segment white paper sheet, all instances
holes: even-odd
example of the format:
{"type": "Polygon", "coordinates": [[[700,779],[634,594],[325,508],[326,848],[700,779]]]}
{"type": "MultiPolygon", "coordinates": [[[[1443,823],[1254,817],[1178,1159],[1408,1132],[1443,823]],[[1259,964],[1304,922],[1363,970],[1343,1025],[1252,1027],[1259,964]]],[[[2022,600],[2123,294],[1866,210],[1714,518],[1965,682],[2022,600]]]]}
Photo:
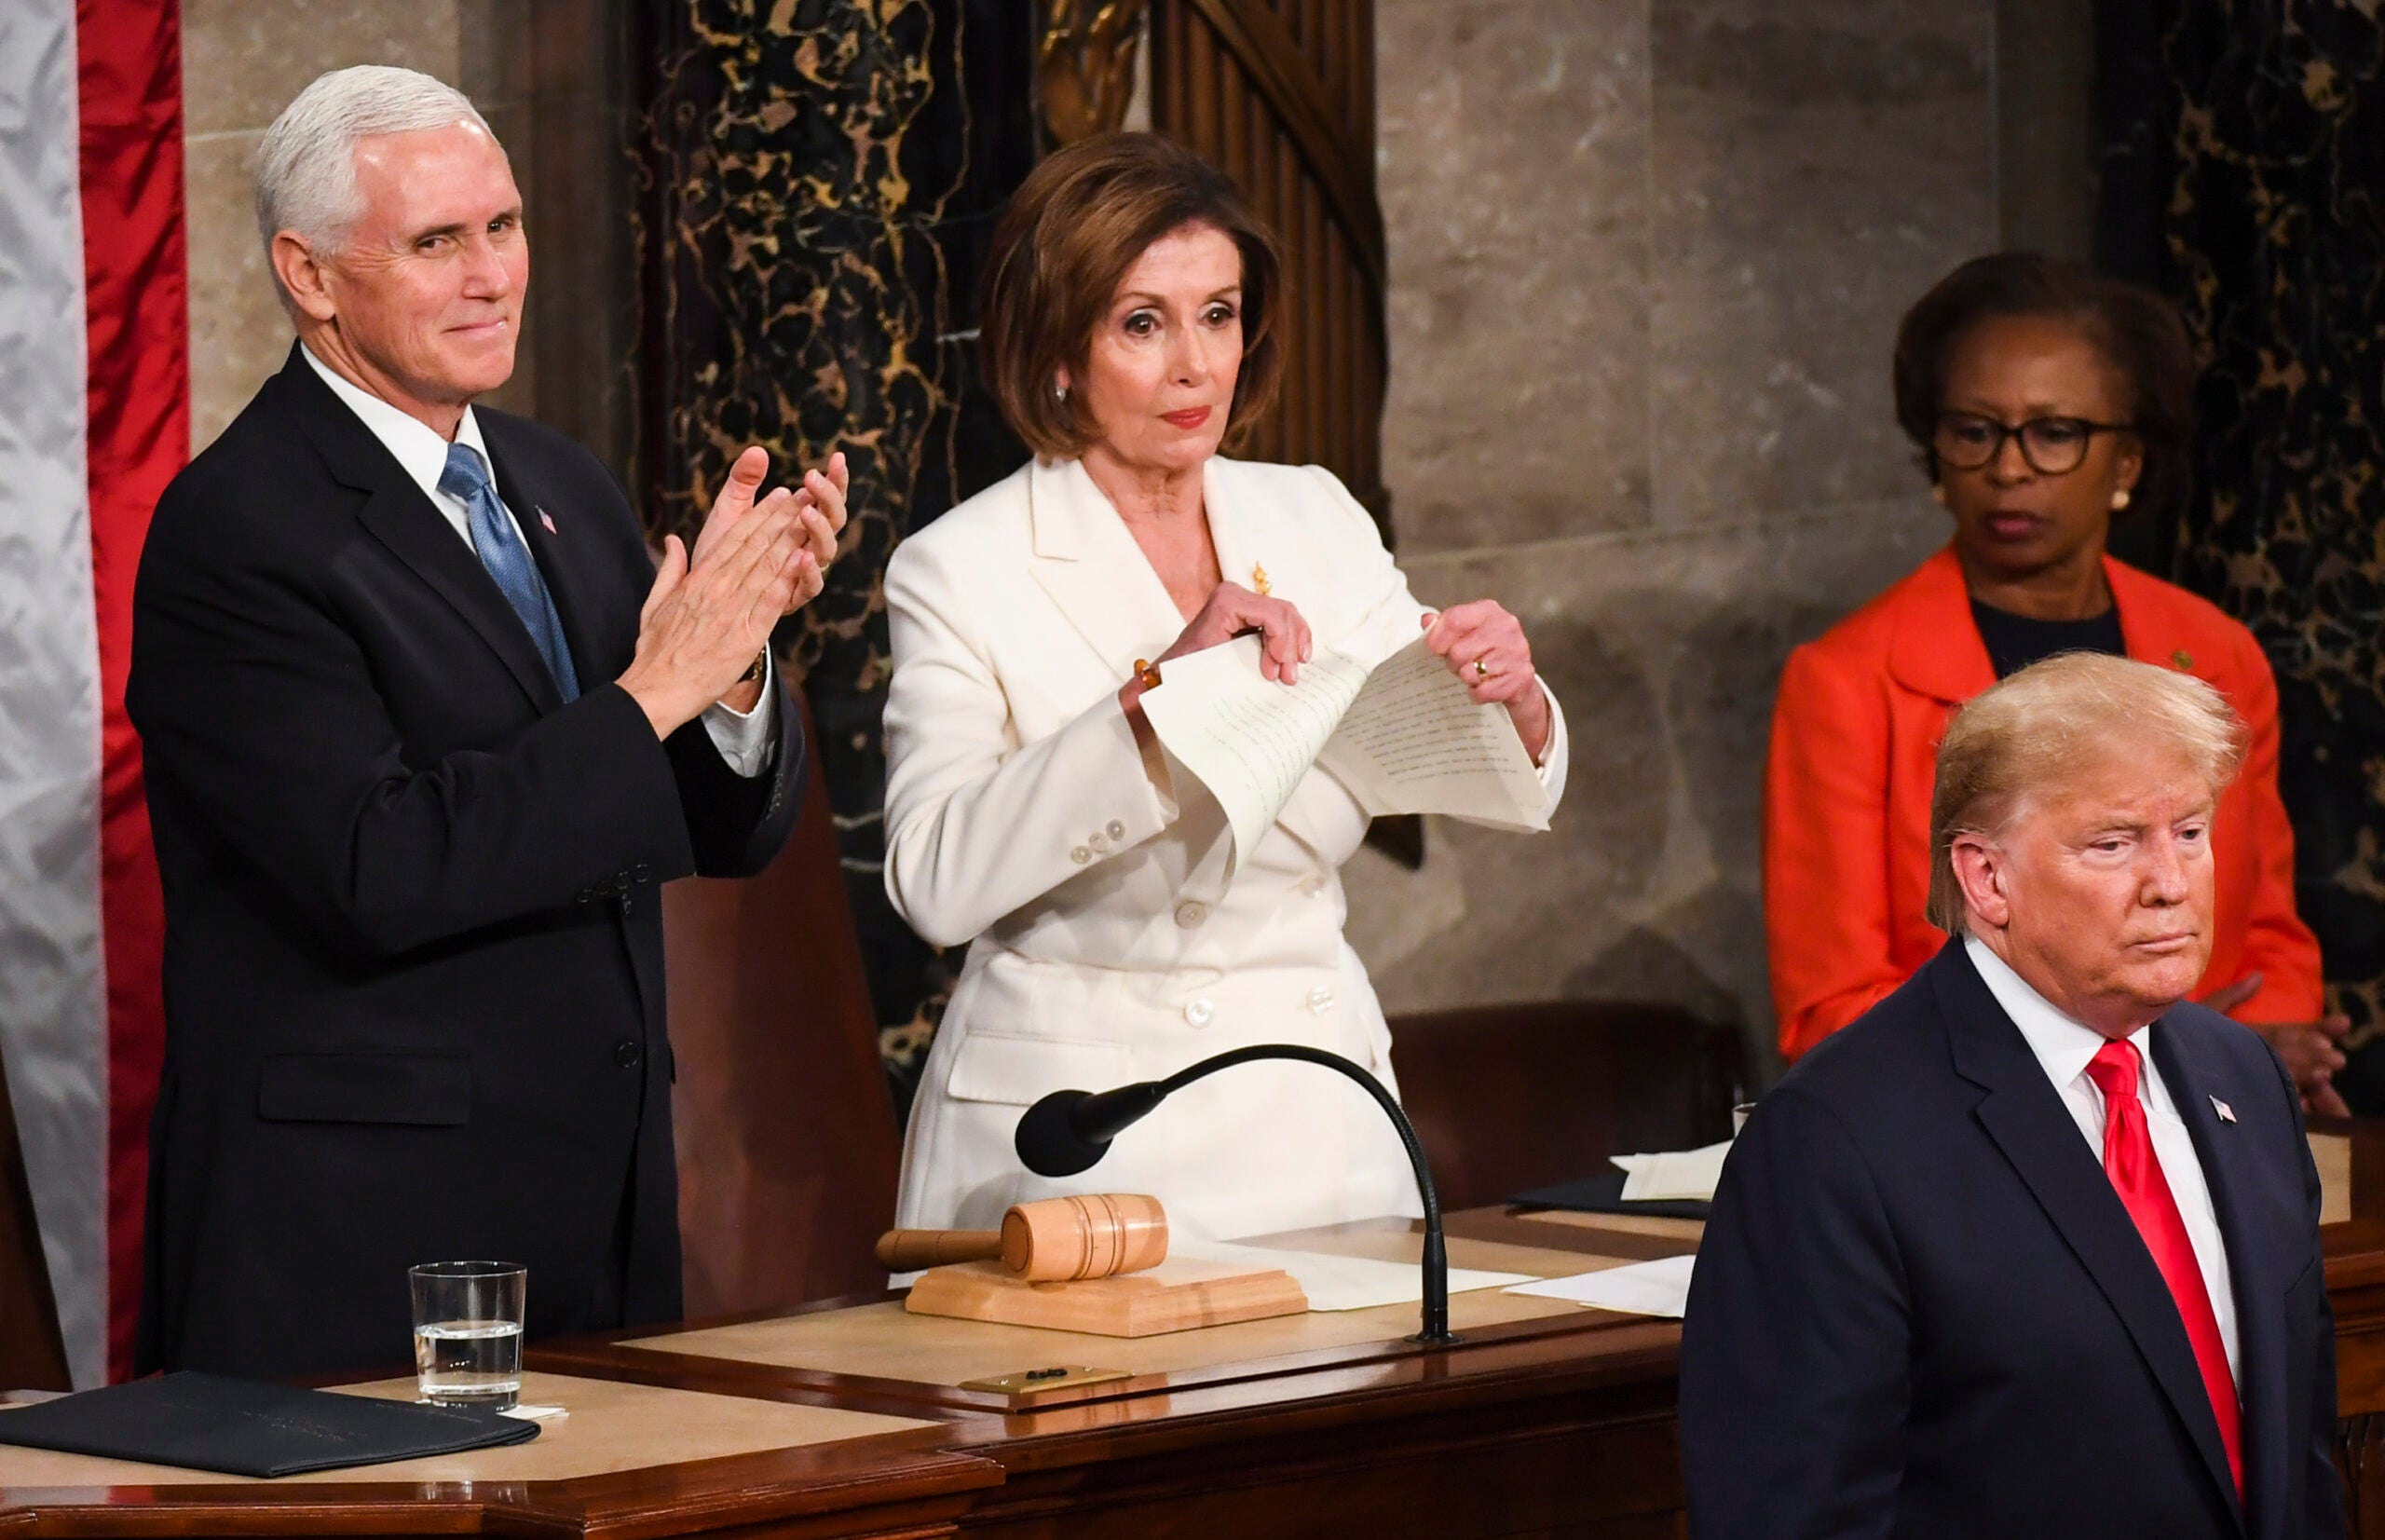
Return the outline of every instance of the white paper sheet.
{"type": "Polygon", "coordinates": [[[1163,684],[1140,698],[1145,715],[1163,744],[1218,800],[1233,833],[1235,863],[1253,849],[1286,804],[1368,679],[1367,665],[1324,647],[1301,668],[1295,686],[1268,681],[1259,671],[1260,639],[1252,635],[1170,661],[1163,666],[1163,684]]]}
{"type": "Polygon", "coordinates": [[[1254,848],[1314,764],[1320,764],[1346,785],[1370,814],[1438,812],[1522,829],[1547,829],[1547,791],[1502,707],[1479,704],[1421,637],[1371,668],[1358,659],[1321,646],[1292,686],[1268,681],[1259,672],[1260,639],[1246,636],[1165,663],[1163,684],[1141,697],[1144,714],[1167,752],[1208,790],[1225,812],[1234,838],[1233,863],[1254,848]]]}
{"type": "MultiPolygon", "coordinates": [[[[1313,1311],[1345,1311],[1422,1302],[1421,1269],[1417,1264],[1328,1254],[1204,1242],[1194,1247],[1172,1247],[1171,1255],[1191,1255],[1258,1268],[1276,1268],[1291,1274],[1300,1284],[1313,1311]]],[[[1453,1294],[1530,1281],[1530,1274],[1451,1268],[1448,1286],[1453,1294]]]]}
{"type": "Polygon", "coordinates": [[[1695,1261],[1693,1254],[1620,1266],[1592,1273],[1510,1287],[1506,1292],[1562,1300],[1611,1311],[1678,1318],[1683,1315],[1695,1261]]]}
{"type": "Polygon", "coordinates": [[[1628,1173],[1621,1196],[1625,1201],[1711,1201],[1731,1145],[1728,1140],[1694,1150],[1615,1156],[1612,1163],[1628,1173]]]}
{"type": "Polygon", "coordinates": [[[1375,666],[1320,752],[1320,763],[1356,792],[1371,814],[1439,812],[1524,830],[1546,830],[1547,794],[1504,707],[1474,702],[1465,686],[1421,636],[1375,666]]]}

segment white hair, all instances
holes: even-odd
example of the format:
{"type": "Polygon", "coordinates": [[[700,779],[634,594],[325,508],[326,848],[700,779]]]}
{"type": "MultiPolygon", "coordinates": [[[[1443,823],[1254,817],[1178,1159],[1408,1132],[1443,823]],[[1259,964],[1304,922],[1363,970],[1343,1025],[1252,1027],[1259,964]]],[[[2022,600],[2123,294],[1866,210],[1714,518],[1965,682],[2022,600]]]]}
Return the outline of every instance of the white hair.
{"type": "MultiPolygon", "coordinates": [[[[463,93],[428,75],[398,66],[359,65],[318,75],[280,114],[266,131],[259,148],[254,175],[255,215],[268,255],[279,232],[293,230],[320,253],[338,252],[362,212],[354,157],[361,141],[377,135],[431,129],[467,121],[488,132],[488,125],[463,93]]],[[[293,302],[276,271],[275,281],[286,307],[293,302]]]]}

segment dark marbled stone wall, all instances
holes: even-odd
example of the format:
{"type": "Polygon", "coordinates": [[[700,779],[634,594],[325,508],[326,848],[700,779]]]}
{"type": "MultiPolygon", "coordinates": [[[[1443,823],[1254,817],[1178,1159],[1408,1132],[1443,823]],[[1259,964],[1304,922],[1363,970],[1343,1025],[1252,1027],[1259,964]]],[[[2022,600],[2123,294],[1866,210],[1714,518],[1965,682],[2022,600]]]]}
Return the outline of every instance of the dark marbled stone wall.
{"type": "Polygon", "coordinates": [[[2354,1018],[2352,1065],[2337,1081],[2356,1111],[2385,1111],[2385,37],[2374,6],[2337,0],[2286,7],[2247,0],[2108,0],[2099,7],[2112,101],[2105,129],[2114,145],[2099,242],[2107,262],[2164,285],[2185,308],[2205,358],[2198,404],[2203,487],[2182,521],[2176,549],[2180,576],[2247,622],[2263,643],[2278,675],[2284,733],[2280,782],[2296,829],[2297,902],[2324,947],[2330,1002],[2354,1018]]]}
{"type": "Polygon", "coordinates": [[[811,705],[890,1071],[905,1102],[950,980],[948,960],[916,939],[886,903],[881,882],[883,756],[879,729],[890,661],[879,579],[901,537],[1023,460],[974,379],[974,299],[980,256],[994,215],[1032,158],[1032,14],[1012,0],[673,0],[642,9],[633,58],[643,61],[644,383],[635,477],[662,532],[692,532],[734,455],[749,442],[766,445],[783,470],[844,450],[852,469],[851,522],[825,593],[784,628],[779,650],[811,705]]]}

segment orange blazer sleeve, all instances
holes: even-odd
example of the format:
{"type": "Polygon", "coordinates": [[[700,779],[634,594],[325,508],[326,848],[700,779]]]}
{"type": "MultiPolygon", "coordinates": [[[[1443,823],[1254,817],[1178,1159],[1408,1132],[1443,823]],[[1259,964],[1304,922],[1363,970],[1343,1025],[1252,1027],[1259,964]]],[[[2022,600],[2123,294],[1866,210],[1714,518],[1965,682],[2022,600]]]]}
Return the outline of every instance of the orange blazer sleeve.
{"type": "Polygon", "coordinates": [[[2252,737],[2241,777],[2248,797],[2252,838],[2256,844],[2257,876],[2248,916],[2243,968],[2262,974],[2263,988],[2230,1014],[2247,1022],[2306,1022],[2317,1019],[2324,1009],[2320,949],[2312,933],[2299,918],[2295,902],[2293,831],[2277,787],[2281,734],[2276,687],[2266,658],[2256,644],[2246,647],[2250,655],[2238,702],[2252,737]]]}
{"type": "Polygon", "coordinates": [[[1861,669],[1807,645],[1792,653],[1778,692],[1765,782],[1763,862],[1767,950],[1782,1055],[1793,1059],[1902,984],[1905,975],[1892,966],[1886,818],[1888,741],[1884,675],[1877,668],[1861,669]]]}

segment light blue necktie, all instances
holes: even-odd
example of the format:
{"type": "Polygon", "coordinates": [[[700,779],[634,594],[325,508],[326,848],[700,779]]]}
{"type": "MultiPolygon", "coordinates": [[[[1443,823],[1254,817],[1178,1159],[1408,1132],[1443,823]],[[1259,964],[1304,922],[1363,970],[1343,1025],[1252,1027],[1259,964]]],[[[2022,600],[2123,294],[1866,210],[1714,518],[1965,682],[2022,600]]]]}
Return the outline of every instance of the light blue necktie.
{"type": "Polygon", "coordinates": [[[450,445],[438,487],[467,505],[471,543],[483,565],[524,624],[567,703],[579,694],[576,675],[555,607],[530,554],[500,504],[487,467],[478,451],[458,442],[450,445]]]}

